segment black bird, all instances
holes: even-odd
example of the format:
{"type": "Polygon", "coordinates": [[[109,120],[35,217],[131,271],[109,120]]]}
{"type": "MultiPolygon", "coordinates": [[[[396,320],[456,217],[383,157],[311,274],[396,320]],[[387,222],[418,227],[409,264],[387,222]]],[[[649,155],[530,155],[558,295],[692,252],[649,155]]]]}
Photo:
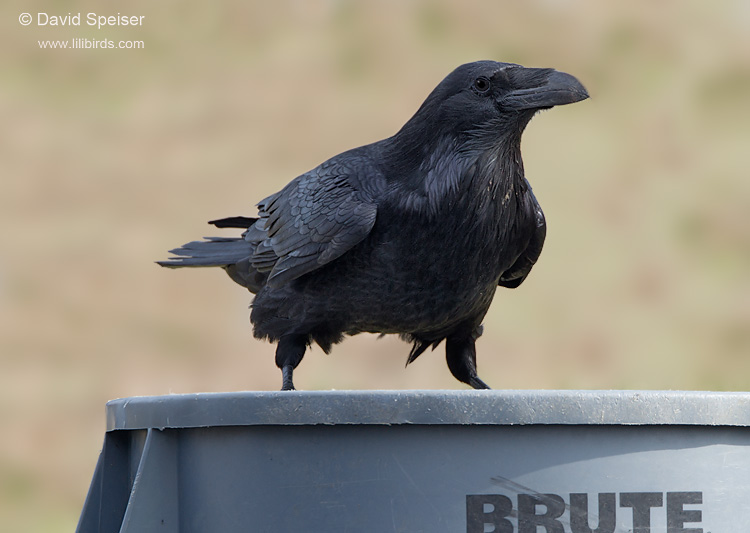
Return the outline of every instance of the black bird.
{"type": "Polygon", "coordinates": [[[393,137],[341,153],[293,180],[281,190],[258,203],[258,217],[233,217],[209,222],[215,226],[247,229],[239,238],[213,238],[189,243],[170,252],[178,256],[158,264],[169,267],[223,267],[233,280],[255,294],[250,318],[257,338],[277,342],[276,363],[283,373],[282,390],[293,390],[293,373],[312,341],[327,352],[345,336],[365,332],[396,334],[413,345],[406,364],[445,339],[447,365],[455,378],[477,389],[490,388],[477,376],[475,342],[482,332],[481,324],[498,286],[516,288],[524,281],[541,253],[546,231],[545,217],[525,177],[520,150],[521,134],[533,115],[542,109],[581,101],[589,96],[580,82],[569,74],[546,68],[526,68],[517,64],[481,61],[459,66],[434,89],[415,114],[393,137]]]}

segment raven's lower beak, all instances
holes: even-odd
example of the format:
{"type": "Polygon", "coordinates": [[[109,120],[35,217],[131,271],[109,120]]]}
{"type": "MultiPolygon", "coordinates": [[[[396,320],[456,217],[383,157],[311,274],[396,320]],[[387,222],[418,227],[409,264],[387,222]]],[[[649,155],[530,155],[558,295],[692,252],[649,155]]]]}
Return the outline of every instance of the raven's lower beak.
{"type": "Polygon", "coordinates": [[[500,103],[505,108],[522,110],[527,109],[541,109],[578,102],[590,96],[583,85],[572,75],[552,69],[522,68],[513,68],[508,74],[513,81],[513,85],[520,88],[512,91],[505,96],[500,103]]]}

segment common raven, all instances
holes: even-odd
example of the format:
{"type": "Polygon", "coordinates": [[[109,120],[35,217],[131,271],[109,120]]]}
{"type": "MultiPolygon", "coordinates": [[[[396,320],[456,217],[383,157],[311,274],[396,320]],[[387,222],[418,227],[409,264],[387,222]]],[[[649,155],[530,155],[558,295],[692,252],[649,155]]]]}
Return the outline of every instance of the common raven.
{"type": "Polygon", "coordinates": [[[396,334],[413,344],[406,365],[445,339],[447,365],[456,379],[478,389],[490,388],[477,376],[475,342],[482,332],[481,324],[498,286],[516,288],[524,281],[541,253],[546,231],[545,217],[524,175],[520,146],[522,131],[537,111],[576,102],[589,97],[583,85],[571,75],[548,68],[526,68],[517,64],[480,61],[459,66],[433,90],[412,118],[392,137],[341,153],[296,178],[278,192],[258,202],[258,217],[231,217],[209,222],[219,228],[245,228],[240,238],[212,237],[193,242],[171,251],[176,257],[158,263],[167,267],[223,267],[233,280],[255,294],[250,318],[257,338],[277,342],[276,364],[282,371],[282,390],[294,390],[293,373],[312,341],[327,352],[345,336],[365,332],[396,334]]]}

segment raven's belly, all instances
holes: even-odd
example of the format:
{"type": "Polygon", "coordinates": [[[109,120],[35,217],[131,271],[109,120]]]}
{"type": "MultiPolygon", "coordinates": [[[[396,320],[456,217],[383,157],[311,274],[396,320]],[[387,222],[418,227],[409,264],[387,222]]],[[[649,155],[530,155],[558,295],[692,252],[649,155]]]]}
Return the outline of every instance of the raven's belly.
{"type": "Polygon", "coordinates": [[[362,332],[383,333],[414,334],[422,338],[442,338],[458,327],[469,324],[478,325],[485,315],[494,295],[495,286],[476,292],[472,298],[450,298],[443,294],[436,295],[430,291],[426,294],[419,292],[410,293],[406,292],[393,297],[389,302],[381,300],[373,302],[369,305],[353,309],[345,331],[348,335],[362,332]]]}
{"type": "Polygon", "coordinates": [[[313,314],[337,318],[343,332],[350,334],[362,332],[385,333],[419,333],[425,335],[433,332],[437,335],[467,322],[480,322],[489,307],[497,286],[498,272],[485,266],[486,262],[474,255],[471,261],[461,262],[434,251],[427,253],[412,249],[408,254],[390,250],[360,250],[345,260],[322,270],[319,274],[310,276],[303,293],[313,314]],[[398,262],[391,261],[390,257],[400,257],[398,262]]]}

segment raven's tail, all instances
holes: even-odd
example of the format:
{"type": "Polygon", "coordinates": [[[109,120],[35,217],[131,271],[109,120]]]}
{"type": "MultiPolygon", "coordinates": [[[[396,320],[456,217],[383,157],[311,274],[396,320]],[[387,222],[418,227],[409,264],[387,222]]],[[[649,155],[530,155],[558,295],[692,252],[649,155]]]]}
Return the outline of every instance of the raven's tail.
{"type": "MultiPolygon", "coordinates": [[[[204,241],[193,241],[168,252],[174,255],[179,256],[163,261],[156,261],[159,265],[170,268],[189,267],[212,267],[219,266],[224,267],[235,264],[253,255],[257,244],[244,238],[248,232],[246,232],[239,238],[206,237],[204,241]]],[[[258,218],[238,217],[227,218],[209,221],[209,223],[219,228],[241,228],[248,229],[256,222],[258,218]]]]}
{"type": "Polygon", "coordinates": [[[224,267],[235,264],[252,255],[254,250],[252,243],[248,242],[241,238],[209,237],[202,241],[193,241],[168,252],[176,256],[164,261],[156,261],[159,265],[170,268],[189,267],[224,267]]]}
{"type": "MultiPolygon", "coordinates": [[[[258,243],[247,237],[249,232],[245,232],[242,237],[236,238],[214,237],[208,237],[201,241],[193,241],[168,252],[176,256],[164,261],[156,261],[159,265],[170,268],[191,267],[222,267],[235,282],[249,289],[252,293],[257,293],[264,284],[267,278],[267,273],[260,273],[250,263],[258,243]]],[[[232,217],[209,222],[218,227],[250,228],[258,219],[243,217],[232,217]]]]}

